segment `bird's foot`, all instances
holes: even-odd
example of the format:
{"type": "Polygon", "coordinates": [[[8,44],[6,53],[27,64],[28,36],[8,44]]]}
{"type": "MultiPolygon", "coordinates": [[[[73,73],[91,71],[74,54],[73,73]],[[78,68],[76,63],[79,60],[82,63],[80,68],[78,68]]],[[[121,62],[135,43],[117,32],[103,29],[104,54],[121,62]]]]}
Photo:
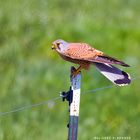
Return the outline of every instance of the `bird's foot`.
{"type": "Polygon", "coordinates": [[[71,77],[75,77],[79,74],[81,73],[81,70],[80,72],[81,68],[76,69],[73,67],[72,66],[71,73],[71,77]]]}

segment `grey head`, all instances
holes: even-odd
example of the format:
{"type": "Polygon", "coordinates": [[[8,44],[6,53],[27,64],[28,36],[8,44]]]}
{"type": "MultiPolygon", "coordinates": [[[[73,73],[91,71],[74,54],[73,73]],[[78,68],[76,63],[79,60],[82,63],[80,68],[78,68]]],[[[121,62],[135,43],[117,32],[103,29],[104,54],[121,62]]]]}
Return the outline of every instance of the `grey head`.
{"type": "Polygon", "coordinates": [[[69,43],[61,39],[57,39],[59,40],[55,40],[52,44],[52,49],[56,49],[55,50],[62,53],[66,50],[67,50],[68,44],[69,43]]]}

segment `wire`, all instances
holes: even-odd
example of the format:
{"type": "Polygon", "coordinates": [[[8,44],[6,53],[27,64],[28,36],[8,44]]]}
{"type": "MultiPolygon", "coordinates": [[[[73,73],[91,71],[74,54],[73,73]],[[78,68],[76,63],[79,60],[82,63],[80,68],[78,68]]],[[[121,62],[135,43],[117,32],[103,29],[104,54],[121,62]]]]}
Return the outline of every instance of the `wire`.
{"type": "MultiPolygon", "coordinates": [[[[94,93],[101,90],[108,89],[114,87],[119,87],[115,85],[107,85],[109,86],[100,87],[102,88],[97,88],[92,90],[88,90],[82,93],[82,94],[93,93],[94,93]]],[[[139,79],[140,79],[140,76],[134,78],[132,78],[132,81],[139,79]]]]}
{"type": "MultiPolygon", "coordinates": [[[[53,98],[49,100],[34,104],[23,106],[23,107],[11,110],[12,111],[2,112],[0,114],[0,118],[2,116],[6,116],[6,115],[14,113],[28,109],[35,107],[42,106],[40,105],[48,104],[50,102],[55,101],[63,97],[55,97],[57,98],[53,98]]],[[[92,90],[88,90],[82,93],[83,94],[91,93],[95,93],[95,92],[110,88],[117,86],[116,87],[118,86],[114,85],[109,85],[107,86],[106,86],[98,88],[92,90]]],[[[140,76],[134,78],[132,78],[132,81],[139,79],[140,79],[140,76]]]]}
{"type": "Polygon", "coordinates": [[[139,79],[140,79],[140,76],[132,78],[132,81],[139,79]]]}
{"type": "Polygon", "coordinates": [[[102,90],[114,87],[115,86],[117,85],[109,85],[104,87],[94,89],[92,90],[88,90],[82,93],[83,94],[92,93],[102,90]]]}
{"type": "Polygon", "coordinates": [[[55,101],[61,98],[62,97],[58,97],[45,101],[38,103],[24,106],[23,107],[11,110],[12,111],[2,112],[1,111],[0,116],[4,116],[9,114],[14,113],[25,110],[26,109],[27,109],[40,106],[46,104],[48,104],[50,102],[55,101]]]}

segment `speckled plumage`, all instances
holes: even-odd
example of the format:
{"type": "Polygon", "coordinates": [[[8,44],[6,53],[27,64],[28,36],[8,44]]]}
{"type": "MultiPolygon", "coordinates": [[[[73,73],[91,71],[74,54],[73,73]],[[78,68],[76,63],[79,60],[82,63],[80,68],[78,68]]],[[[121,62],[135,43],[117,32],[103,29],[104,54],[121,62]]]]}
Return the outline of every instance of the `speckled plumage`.
{"type": "Polygon", "coordinates": [[[88,44],[84,43],[70,43],[68,46],[67,50],[65,51],[65,55],[67,55],[75,59],[79,59],[86,60],[92,59],[99,55],[103,55],[103,52],[102,52],[90,47],[88,44]]]}

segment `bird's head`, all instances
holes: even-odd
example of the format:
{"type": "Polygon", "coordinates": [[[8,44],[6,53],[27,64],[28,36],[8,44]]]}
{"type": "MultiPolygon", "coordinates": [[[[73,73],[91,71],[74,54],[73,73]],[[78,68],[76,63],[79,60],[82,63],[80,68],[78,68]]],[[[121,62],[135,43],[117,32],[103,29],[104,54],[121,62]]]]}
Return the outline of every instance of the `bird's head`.
{"type": "Polygon", "coordinates": [[[69,43],[63,40],[59,39],[57,40],[55,40],[52,44],[52,49],[54,49],[59,52],[64,52],[67,48],[68,44],[69,43]]]}

